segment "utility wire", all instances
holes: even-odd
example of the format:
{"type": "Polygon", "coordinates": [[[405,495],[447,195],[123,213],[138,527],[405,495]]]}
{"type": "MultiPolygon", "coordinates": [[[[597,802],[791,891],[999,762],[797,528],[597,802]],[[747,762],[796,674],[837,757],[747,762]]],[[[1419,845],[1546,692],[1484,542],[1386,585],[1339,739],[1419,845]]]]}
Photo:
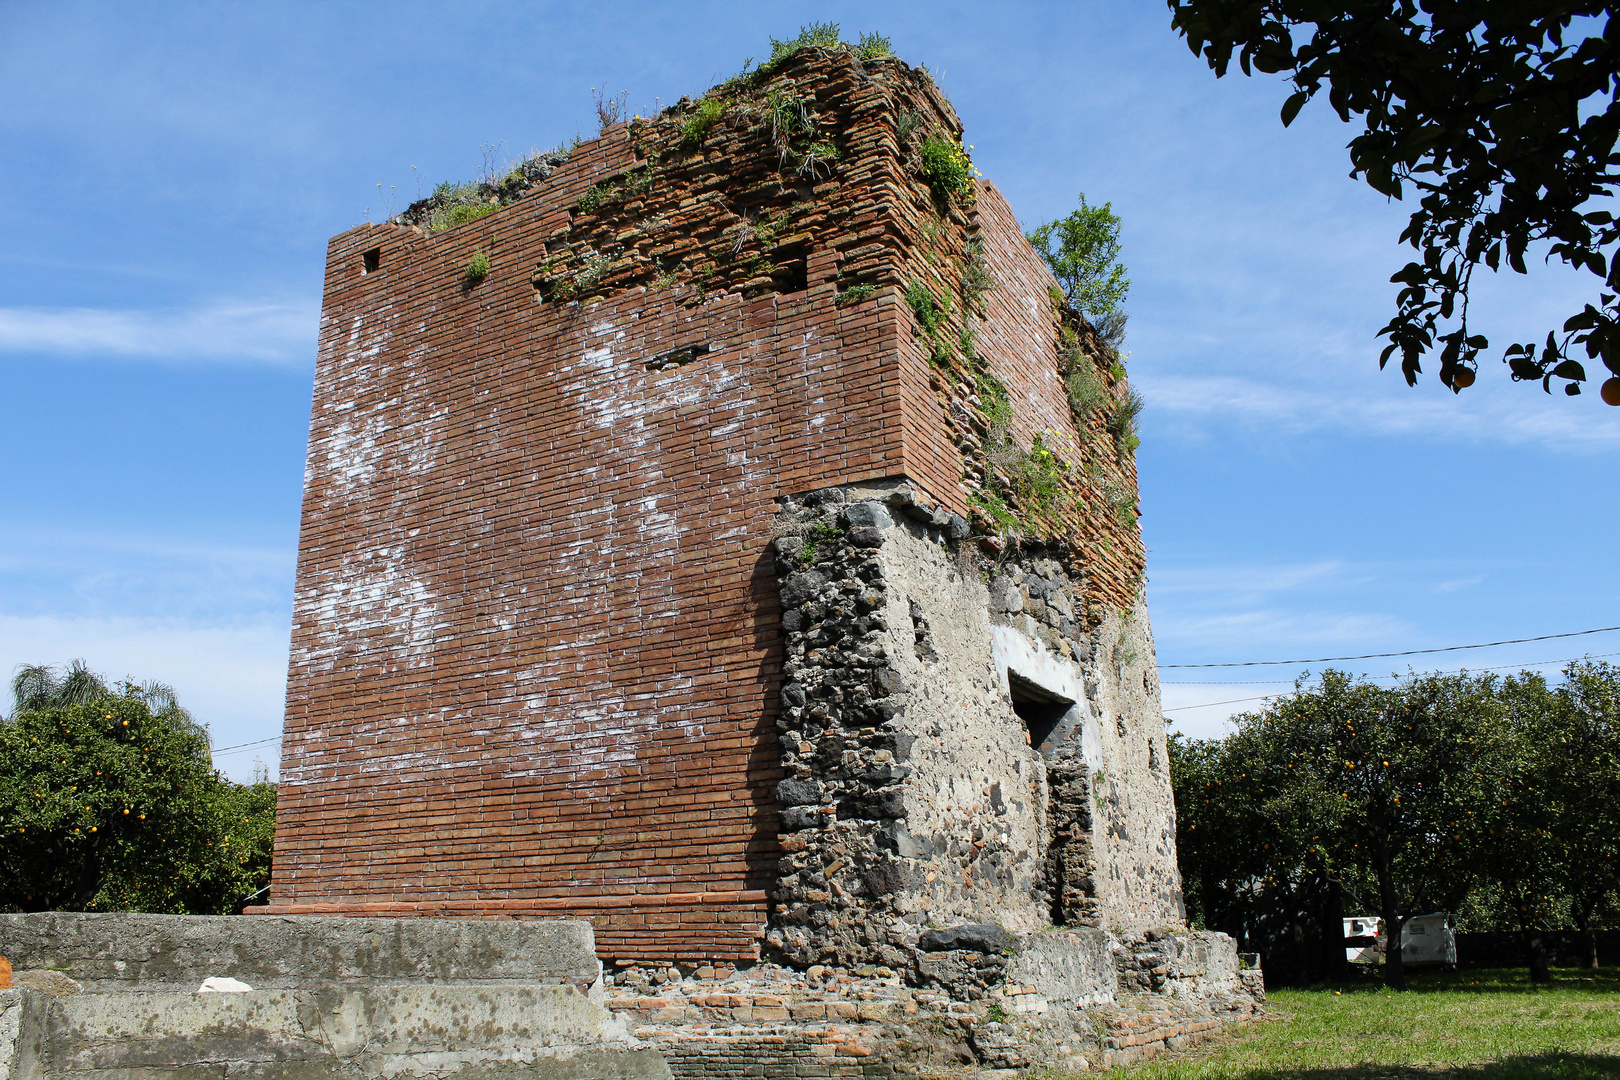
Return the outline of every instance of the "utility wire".
{"type": "Polygon", "coordinates": [[[1158,665],[1164,669],[1227,668],[1293,665],[1442,653],[1581,636],[1620,630],[1620,625],[1580,631],[1449,647],[1295,660],[1158,665]]]}
{"type": "MultiPolygon", "coordinates": [[[[1525,669],[1556,664],[1563,664],[1582,659],[1599,659],[1604,657],[1620,655],[1620,653],[1612,653],[1527,664],[1513,664],[1477,669],[1479,672],[1512,669],[1525,669]]],[[[1282,695],[1276,694],[1181,706],[1160,710],[1165,713],[1229,704],[1263,700],[1282,695]]],[[[1282,685],[1261,681],[1220,683],[1178,682],[1166,683],[1161,681],[1161,685],[1282,685]]],[[[1404,676],[1376,676],[1372,680],[1398,679],[1404,676]]]]}
{"type": "Polygon", "coordinates": [[[1224,701],[1181,706],[1160,710],[1165,713],[1228,704],[1265,700],[1277,695],[1263,695],[1254,697],[1224,701]]]}
{"type": "MultiPolygon", "coordinates": [[[[1530,669],[1556,664],[1565,664],[1577,661],[1620,656],[1620,651],[1604,654],[1594,654],[1557,660],[1499,665],[1467,670],[1482,672],[1515,669],[1530,669]]],[[[1283,685],[1291,683],[1291,679],[1273,680],[1199,681],[1173,680],[1161,680],[1161,685],[1236,686],[1261,685],[1283,685]]],[[[1371,676],[1375,680],[1394,679],[1405,678],[1399,675],[1371,676]]]]}
{"type": "Polygon", "coordinates": [[[276,736],[270,738],[219,748],[211,751],[212,755],[216,756],[233,751],[238,751],[263,746],[267,744],[280,742],[282,736],[276,736]]]}

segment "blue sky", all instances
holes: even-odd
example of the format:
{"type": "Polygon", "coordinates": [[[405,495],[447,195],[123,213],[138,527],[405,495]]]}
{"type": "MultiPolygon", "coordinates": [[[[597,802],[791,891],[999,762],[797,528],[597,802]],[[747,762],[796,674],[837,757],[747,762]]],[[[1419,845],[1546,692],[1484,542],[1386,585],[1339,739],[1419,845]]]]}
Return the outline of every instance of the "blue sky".
{"type": "MultiPolygon", "coordinates": [[[[1493,358],[1464,397],[1377,370],[1375,332],[1389,316],[1405,210],[1346,178],[1348,128],[1315,103],[1286,131],[1276,118],[1286,89],[1274,78],[1216,80],[1169,30],[1166,10],[1150,0],[1087,3],[277,4],[0,3],[0,364],[7,388],[0,512],[0,666],[84,657],[97,671],[170,681],[226,748],[279,734],[316,321],[327,237],[404,205],[438,181],[476,176],[487,143],[504,159],[593,132],[592,87],[626,90],[640,112],[709,87],[812,19],[888,34],[900,56],[933,69],[966,123],[978,166],[1031,225],[1068,213],[1080,192],[1120,212],[1131,279],[1130,373],[1148,401],[1140,454],[1150,599],[1161,664],[1281,659],[1427,648],[1620,624],[1614,471],[1620,410],[1509,384],[1493,358]]],[[[1495,347],[1541,337],[1588,295],[1586,281],[1553,269],[1483,284],[1473,310],[1495,347]]],[[[1299,670],[1163,669],[1166,706],[1182,731],[1205,735],[1299,670]]],[[[1620,651],[1620,633],[1441,656],[1418,667],[1513,665],[1620,651]]],[[[274,742],[218,755],[233,776],[276,761],[274,742]]],[[[1405,665],[1393,660],[1339,666],[1384,675],[1405,665]]]]}

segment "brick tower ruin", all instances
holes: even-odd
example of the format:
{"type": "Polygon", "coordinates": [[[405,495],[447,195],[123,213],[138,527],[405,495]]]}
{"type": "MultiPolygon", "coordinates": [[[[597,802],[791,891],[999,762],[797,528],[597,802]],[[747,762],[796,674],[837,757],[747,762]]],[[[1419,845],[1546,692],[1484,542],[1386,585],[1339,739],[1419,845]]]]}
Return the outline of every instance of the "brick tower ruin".
{"type": "Polygon", "coordinates": [[[994,185],[974,178],[956,114],[925,73],[895,59],[814,48],[489,181],[460,225],[441,194],[387,223],[353,228],[330,243],[302,517],[271,912],[590,918],[604,958],[895,964],[928,928],[990,922],[1020,932],[1050,924],[1132,930],[1182,919],[1165,738],[1145,603],[1127,389],[1114,350],[1071,310],[994,185]]]}

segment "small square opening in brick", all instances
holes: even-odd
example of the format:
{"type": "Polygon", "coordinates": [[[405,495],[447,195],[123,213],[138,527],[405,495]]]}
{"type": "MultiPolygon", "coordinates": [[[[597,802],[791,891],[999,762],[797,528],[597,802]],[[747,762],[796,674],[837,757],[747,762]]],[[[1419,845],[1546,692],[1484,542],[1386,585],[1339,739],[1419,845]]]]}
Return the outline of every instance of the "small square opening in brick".
{"type": "Polygon", "coordinates": [[[363,270],[363,274],[370,274],[378,271],[380,267],[380,248],[375,248],[364,252],[362,256],[363,270]]]}

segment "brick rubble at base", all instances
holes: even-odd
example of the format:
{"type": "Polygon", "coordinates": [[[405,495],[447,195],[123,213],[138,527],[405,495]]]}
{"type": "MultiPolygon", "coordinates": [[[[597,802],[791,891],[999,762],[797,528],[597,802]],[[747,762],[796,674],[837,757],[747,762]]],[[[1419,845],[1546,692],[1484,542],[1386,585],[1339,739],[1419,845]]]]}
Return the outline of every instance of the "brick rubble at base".
{"type": "Polygon", "coordinates": [[[1013,1069],[1061,1067],[1077,1071],[1138,1061],[1167,1050],[1182,1050],[1263,1012],[1265,997],[1259,971],[1199,971],[1224,936],[1166,928],[1107,943],[1119,986],[1098,988],[1090,1002],[1061,997],[1070,988],[1041,977],[1043,938],[1066,936],[1062,930],[1030,937],[1010,971],[1037,981],[1006,981],[972,1001],[927,983],[925,959],[951,956],[918,952],[910,970],[860,964],[853,968],[814,965],[805,972],[768,963],[742,969],[627,962],[612,976],[605,1004],[628,1023],[633,1034],[664,1055],[676,1077],[756,1076],[835,1077],[933,1076],[964,1068],[1013,1069]],[[1137,993],[1144,977],[1156,988],[1137,993]]]}

